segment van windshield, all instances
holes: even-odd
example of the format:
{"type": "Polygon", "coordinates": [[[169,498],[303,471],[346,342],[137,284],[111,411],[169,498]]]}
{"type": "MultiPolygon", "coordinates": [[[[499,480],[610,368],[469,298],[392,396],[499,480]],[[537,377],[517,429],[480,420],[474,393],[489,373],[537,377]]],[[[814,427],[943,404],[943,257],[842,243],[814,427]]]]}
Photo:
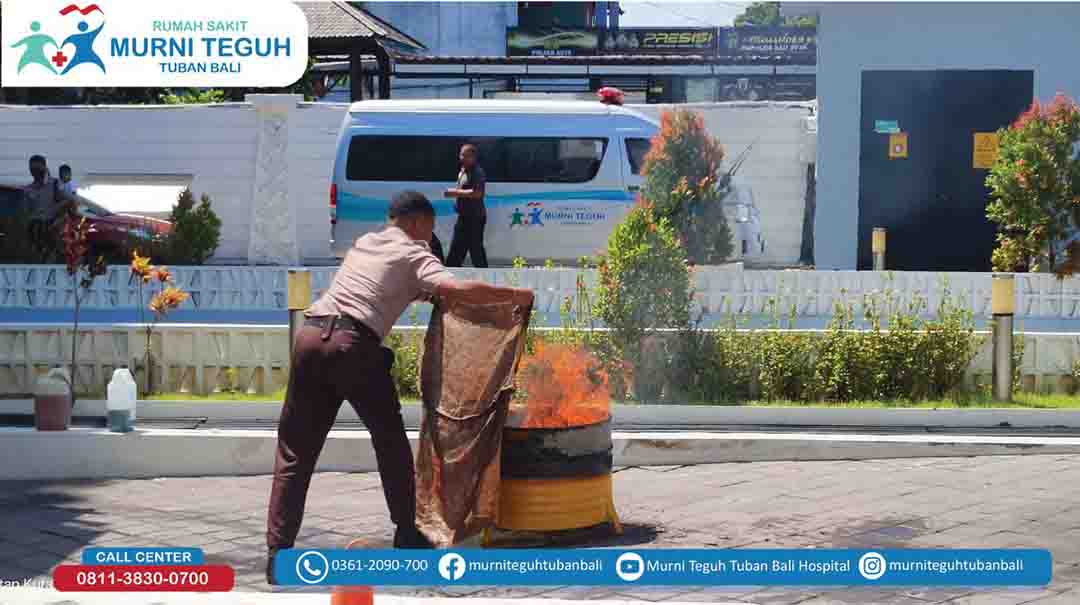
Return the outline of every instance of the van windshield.
{"type": "Polygon", "coordinates": [[[458,172],[458,154],[462,144],[471,143],[478,147],[480,164],[486,174],[489,183],[509,182],[520,183],[582,183],[594,180],[600,168],[607,148],[608,139],[598,138],[547,137],[512,137],[502,138],[418,136],[358,135],[351,139],[346,167],[347,180],[355,181],[455,182],[458,172]]]}
{"type": "Polygon", "coordinates": [[[644,159],[650,148],[651,144],[649,139],[639,138],[627,138],[626,143],[627,151],[633,175],[640,175],[644,163],[644,159]]]}

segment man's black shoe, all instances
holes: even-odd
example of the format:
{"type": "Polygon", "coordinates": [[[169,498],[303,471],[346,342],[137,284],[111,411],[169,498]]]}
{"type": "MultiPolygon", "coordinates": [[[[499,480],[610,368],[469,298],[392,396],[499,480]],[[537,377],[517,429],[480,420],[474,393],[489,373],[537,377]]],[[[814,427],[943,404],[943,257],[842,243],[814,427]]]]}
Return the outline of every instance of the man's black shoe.
{"type": "Polygon", "coordinates": [[[274,576],[274,562],[279,548],[269,548],[266,565],[266,580],[269,585],[277,585],[274,576]]]}
{"type": "Polygon", "coordinates": [[[409,549],[431,549],[435,547],[422,533],[413,526],[408,526],[404,527],[398,527],[395,532],[394,543],[394,548],[409,549]]]}

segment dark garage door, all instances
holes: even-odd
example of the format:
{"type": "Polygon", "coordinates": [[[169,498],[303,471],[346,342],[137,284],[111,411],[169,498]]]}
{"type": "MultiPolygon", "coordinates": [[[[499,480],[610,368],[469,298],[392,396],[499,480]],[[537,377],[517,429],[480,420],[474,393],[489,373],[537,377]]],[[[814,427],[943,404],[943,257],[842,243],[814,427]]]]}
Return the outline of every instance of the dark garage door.
{"type": "Polygon", "coordinates": [[[1034,73],[1030,71],[867,71],[862,74],[860,149],[858,269],[872,268],[871,237],[873,227],[887,228],[887,269],[917,271],[990,271],[996,228],[984,216],[989,192],[985,185],[986,170],[973,168],[974,133],[992,132],[1013,122],[1032,102],[1034,73]],[[885,128],[893,121],[908,138],[907,158],[889,158],[889,134],[874,132],[879,120],[885,128]]]}

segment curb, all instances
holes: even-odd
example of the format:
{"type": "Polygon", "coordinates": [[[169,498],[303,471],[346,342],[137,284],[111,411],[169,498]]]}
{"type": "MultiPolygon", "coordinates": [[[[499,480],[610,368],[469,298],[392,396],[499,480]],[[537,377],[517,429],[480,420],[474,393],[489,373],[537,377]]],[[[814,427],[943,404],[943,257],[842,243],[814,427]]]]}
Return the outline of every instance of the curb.
{"type": "MultiPolygon", "coordinates": [[[[974,408],[970,409],[872,408],[758,407],[744,406],[680,405],[617,405],[612,406],[613,424],[621,428],[640,426],[700,427],[707,426],[746,427],[838,427],[996,429],[1012,428],[1033,429],[1080,429],[1080,409],[974,408]]],[[[276,422],[280,416],[281,403],[160,401],[141,401],[138,405],[138,417],[148,419],[180,419],[203,418],[276,422]]],[[[31,399],[0,400],[0,415],[33,415],[33,403],[31,399]]],[[[105,400],[82,399],[77,402],[76,415],[105,417],[105,400]]],[[[402,405],[405,424],[416,429],[420,423],[420,406],[402,405]]],[[[338,421],[360,421],[350,405],[343,405],[338,415],[338,421]]]]}
{"type": "MultiPolygon", "coordinates": [[[[103,429],[75,429],[57,432],[40,432],[27,428],[4,428],[0,430],[0,458],[22,462],[0,468],[0,480],[123,479],[167,477],[264,475],[271,473],[277,441],[276,430],[235,430],[143,429],[127,434],[111,433],[103,429]]],[[[614,466],[660,466],[772,461],[808,461],[1020,455],[1080,454],[1080,437],[1039,437],[925,434],[898,435],[785,433],[613,432],[614,466]]],[[[370,472],[378,470],[370,435],[365,431],[332,431],[320,456],[317,472],[370,472]]],[[[418,433],[408,432],[415,452],[418,433]]]]}

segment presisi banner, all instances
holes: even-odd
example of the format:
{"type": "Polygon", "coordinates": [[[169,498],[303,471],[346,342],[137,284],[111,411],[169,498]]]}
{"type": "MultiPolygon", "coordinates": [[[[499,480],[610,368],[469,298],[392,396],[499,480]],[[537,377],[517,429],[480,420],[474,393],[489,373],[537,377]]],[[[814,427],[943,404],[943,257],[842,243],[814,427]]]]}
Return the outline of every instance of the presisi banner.
{"type": "Polygon", "coordinates": [[[719,48],[719,56],[725,58],[778,57],[789,60],[816,61],[816,44],[817,34],[815,27],[747,27],[724,28],[722,32],[723,40],[719,48]]]}
{"type": "Polygon", "coordinates": [[[601,53],[609,55],[697,55],[711,57],[716,55],[718,44],[718,33],[716,28],[622,28],[616,31],[602,32],[601,53]]]}
{"type": "Polygon", "coordinates": [[[916,586],[921,587],[1046,586],[1051,580],[1052,558],[1048,550],[856,550],[852,549],[754,550],[690,549],[466,550],[405,551],[401,550],[307,550],[291,549],[278,552],[274,567],[277,582],[282,585],[307,586],[451,586],[455,585],[520,586],[916,586]]]}

